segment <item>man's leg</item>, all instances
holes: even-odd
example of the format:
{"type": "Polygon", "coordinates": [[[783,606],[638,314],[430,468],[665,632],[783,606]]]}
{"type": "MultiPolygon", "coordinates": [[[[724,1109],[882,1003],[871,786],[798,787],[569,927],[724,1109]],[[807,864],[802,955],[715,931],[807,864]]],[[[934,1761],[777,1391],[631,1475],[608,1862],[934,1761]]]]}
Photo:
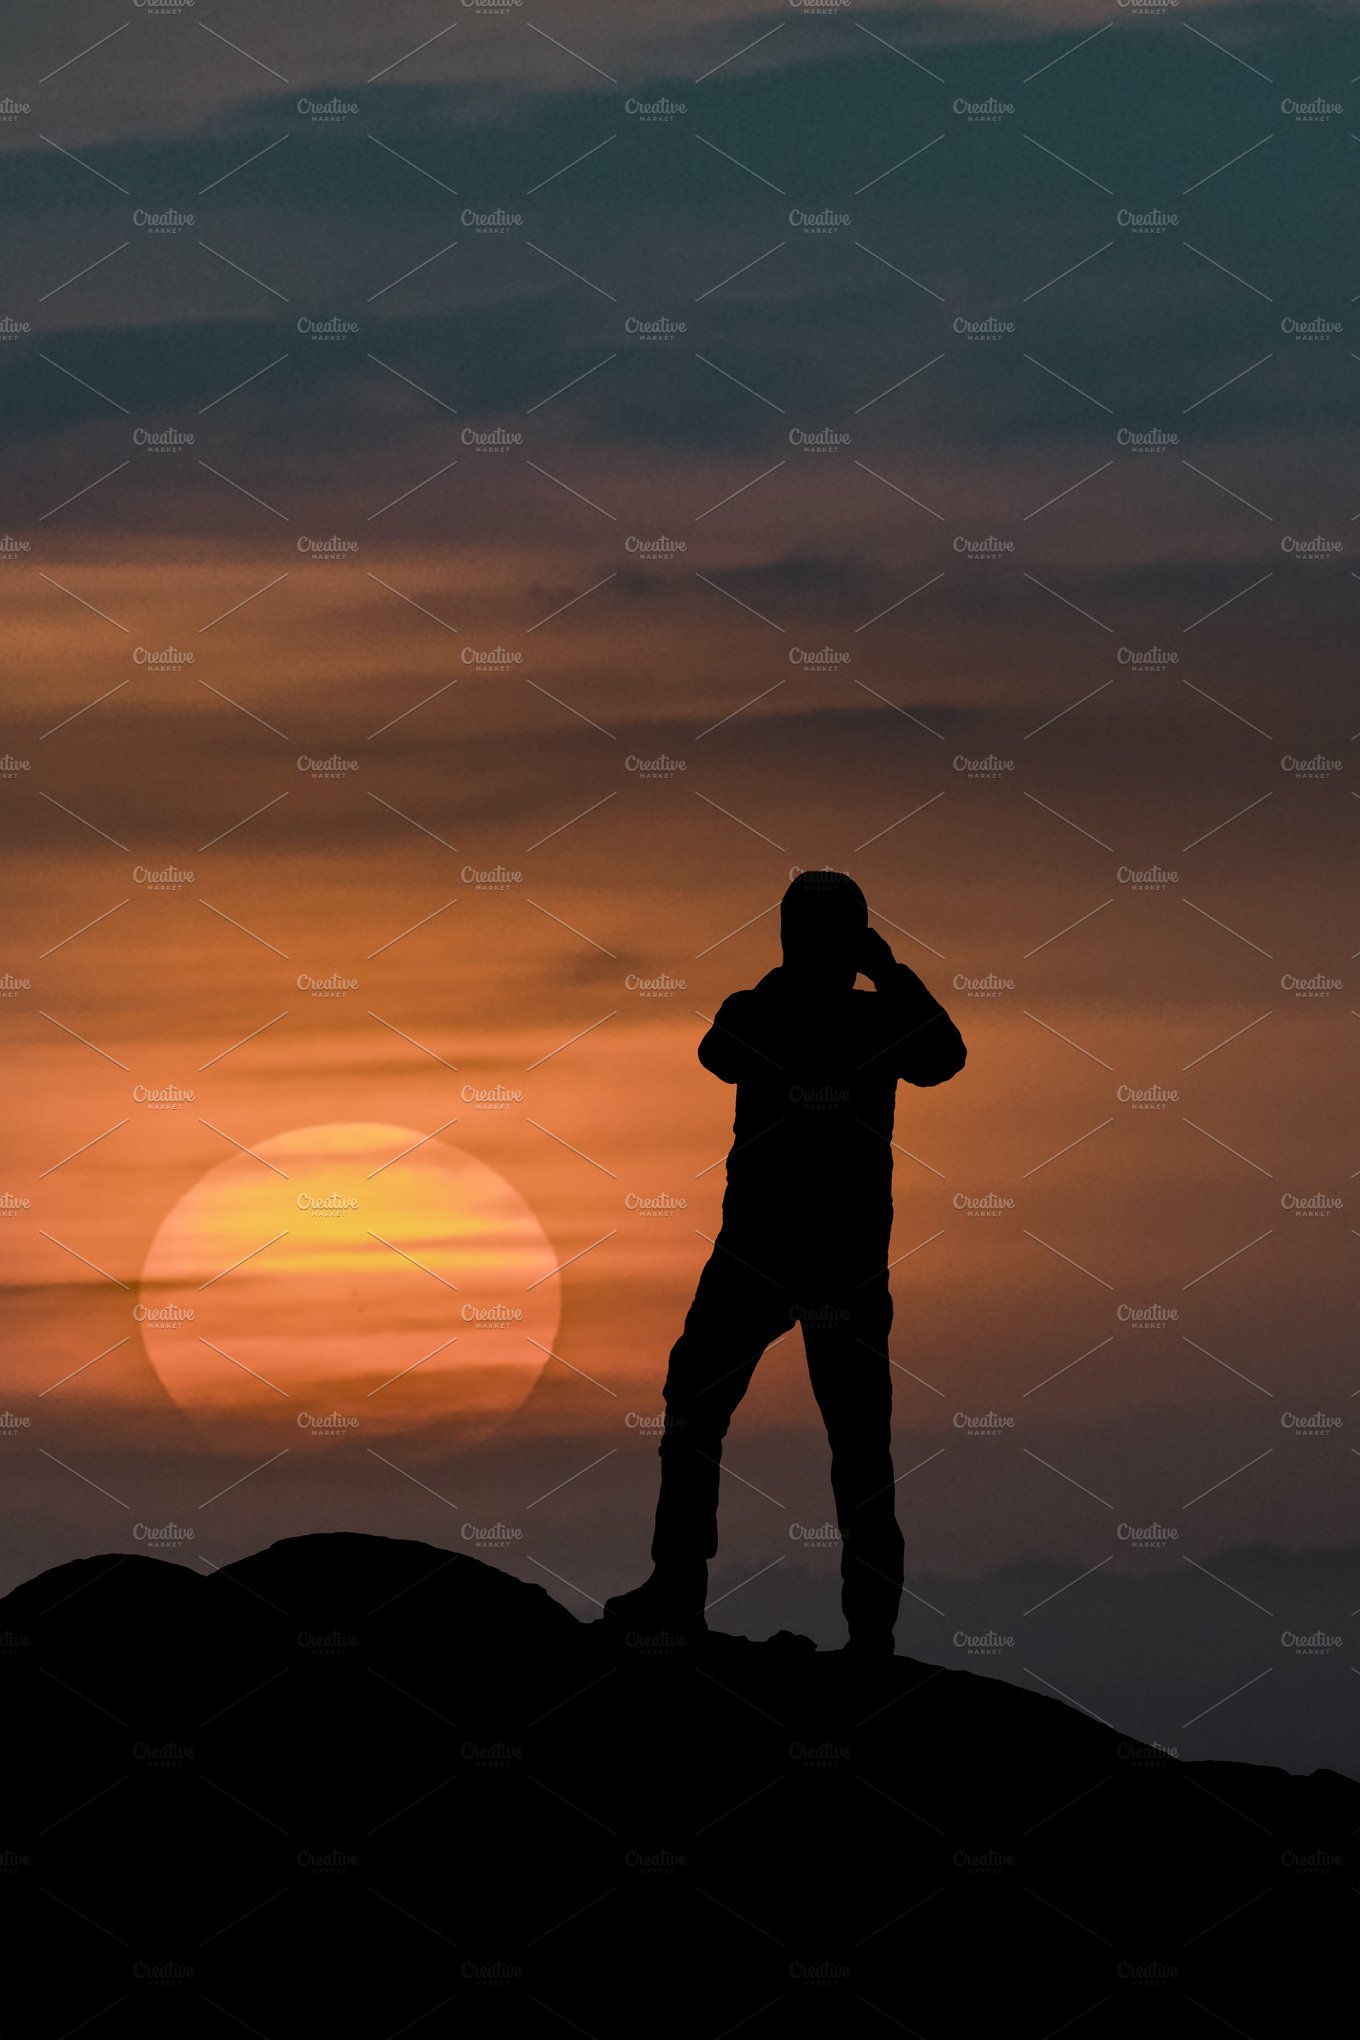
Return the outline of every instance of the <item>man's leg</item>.
{"type": "Polygon", "coordinates": [[[891,1442],[892,1393],[888,1341],[893,1305],[885,1273],[804,1315],[803,1327],[812,1387],[826,1426],[832,1454],[831,1476],[841,1537],[842,1609],[855,1648],[889,1655],[902,1591],[904,1543],[896,1518],[891,1442]]]}
{"type": "Polygon", "coordinates": [[[658,1567],[709,1560],[717,1550],[717,1518],[722,1442],[763,1351],[791,1323],[787,1297],[777,1283],[744,1261],[739,1247],[728,1248],[721,1236],[701,1276],[680,1337],[671,1352],[663,1395],[666,1405],[665,1429],[659,1450],[662,1472],[651,1557],[658,1567]]]}
{"type": "Polygon", "coordinates": [[[655,1570],[650,1581],[632,1593],[610,1598],[606,1611],[613,1617],[639,1621],[650,1615],[693,1621],[701,1618],[707,1590],[707,1562],[716,1553],[718,1496],[722,1442],[763,1350],[790,1322],[788,1299],[779,1285],[744,1260],[738,1243],[726,1244],[721,1237],[701,1276],[681,1334],[671,1352],[665,1385],[666,1421],[660,1448],[661,1480],[651,1552],[655,1570]]]}

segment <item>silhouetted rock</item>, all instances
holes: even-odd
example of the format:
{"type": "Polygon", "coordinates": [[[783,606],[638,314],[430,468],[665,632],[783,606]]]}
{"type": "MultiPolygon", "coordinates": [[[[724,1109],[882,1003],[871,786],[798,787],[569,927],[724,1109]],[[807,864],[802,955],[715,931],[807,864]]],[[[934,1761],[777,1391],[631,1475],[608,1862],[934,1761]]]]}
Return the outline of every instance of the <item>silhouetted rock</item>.
{"type": "Polygon", "coordinates": [[[801,2035],[1337,2036],[1354,2030],[1354,1785],[1335,1774],[1179,1762],[1040,1692],[900,1659],[861,1668],[785,1633],[763,1645],[716,1635],[691,1648],[579,1623],[546,1593],[467,1557],[415,1543],[333,1534],[289,1540],[209,1576],[150,1557],[80,1560],[25,1584],[0,1611],[7,1782],[0,1891],[7,1941],[4,2030],[11,2036],[310,2036],[801,2035]]]}

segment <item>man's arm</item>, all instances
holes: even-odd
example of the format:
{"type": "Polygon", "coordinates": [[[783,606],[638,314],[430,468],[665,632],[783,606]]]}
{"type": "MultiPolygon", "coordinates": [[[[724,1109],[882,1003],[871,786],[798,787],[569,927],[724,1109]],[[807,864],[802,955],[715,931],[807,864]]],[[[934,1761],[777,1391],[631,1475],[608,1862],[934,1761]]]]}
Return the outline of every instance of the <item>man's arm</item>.
{"type": "Polygon", "coordinates": [[[877,1032],[881,1043],[870,1060],[887,1059],[898,1077],[917,1086],[930,1087],[949,1080],[964,1067],[967,1051],[956,1025],[913,970],[897,960],[885,938],[870,929],[859,968],[871,979],[884,1009],[877,1032]]]}
{"type": "MultiPolygon", "coordinates": [[[[756,992],[744,990],[732,994],[722,1002],[711,1026],[699,1045],[698,1058],[703,1066],[725,1083],[735,1084],[763,1069],[767,1072],[777,1065],[756,1044],[760,1004],[756,992]]],[[[760,984],[767,985],[775,975],[772,971],[760,984]]]]}

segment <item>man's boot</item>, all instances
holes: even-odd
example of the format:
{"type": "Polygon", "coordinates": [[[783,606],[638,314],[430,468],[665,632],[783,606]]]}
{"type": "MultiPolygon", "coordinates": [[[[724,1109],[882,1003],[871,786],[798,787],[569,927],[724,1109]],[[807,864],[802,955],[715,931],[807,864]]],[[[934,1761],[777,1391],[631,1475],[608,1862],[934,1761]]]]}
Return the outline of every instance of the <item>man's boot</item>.
{"type": "Polygon", "coordinates": [[[892,1629],[878,1624],[871,1626],[859,1624],[850,1633],[843,1650],[844,1657],[859,1663],[886,1662],[895,1655],[895,1641],[892,1629]]]}
{"type": "Polygon", "coordinates": [[[636,1588],[609,1598],[604,1605],[605,1620],[616,1626],[647,1635],[667,1634],[682,1638],[706,1632],[704,1609],[707,1593],[707,1564],[701,1560],[691,1564],[656,1566],[648,1579],[636,1588]]]}

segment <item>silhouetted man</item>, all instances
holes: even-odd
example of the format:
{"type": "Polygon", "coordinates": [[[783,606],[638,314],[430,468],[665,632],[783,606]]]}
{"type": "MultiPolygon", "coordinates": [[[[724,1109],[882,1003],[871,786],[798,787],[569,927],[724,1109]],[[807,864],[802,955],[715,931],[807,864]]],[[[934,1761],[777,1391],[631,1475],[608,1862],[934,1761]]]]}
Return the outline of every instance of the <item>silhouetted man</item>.
{"type": "Polygon", "coordinates": [[[889,1254],[893,1117],[897,1082],[933,1087],[961,1070],[967,1052],[952,1019],[870,924],[860,888],[844,873],[808,870],[791,883],[781,903],[782,965],[724,1001],[697,1052],[706,1069],[738,1089],[721,1228],[669,1364],[651,1578],[605,1604],[608,1617],[642,1628],[702,1629],[709,1560],[716,1552],[721,1443],[764,1349],[794,1322],[801,1324],[811,1382],[832,1446],[831,1476],[842,1543],[842,1604],[854,1652],[891,1655],[903,1575],[903,1541],[895,1518],[891,1439],[889,1254]],[[854,989],[858,972],[871,979],[873,993],[854,989]]]}

